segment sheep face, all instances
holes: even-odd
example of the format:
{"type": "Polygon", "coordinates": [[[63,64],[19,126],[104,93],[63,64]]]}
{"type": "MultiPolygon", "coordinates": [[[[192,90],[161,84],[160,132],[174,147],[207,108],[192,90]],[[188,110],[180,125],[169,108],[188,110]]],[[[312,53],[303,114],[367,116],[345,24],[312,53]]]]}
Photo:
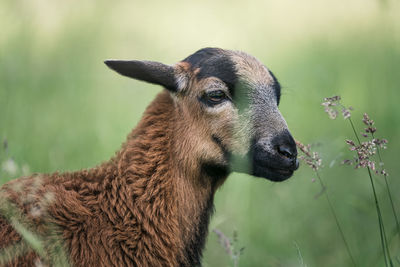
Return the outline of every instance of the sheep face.
{"type": "Polygon", "coordinates": [[[177,151],[184,151],[193,155],[193,160],[200,162],[203,169],[207,172],[224,174],[233,171],[243,172],[274,181],[282,181],[290,177],[298,167],[296,146],[285,121],[278,109],[280,97],[280,86],[273,74],[255,58],[245,53],[214,48],[204,48],[171,67],[160,63],[145,61],[106,61],[107,65],[123,75],[153,83],[160,84],[170,91],[173,98],[176,111],[179,115],[176,125],[177,132],[181,134],[181,147],[177,147],[177,151]]]}

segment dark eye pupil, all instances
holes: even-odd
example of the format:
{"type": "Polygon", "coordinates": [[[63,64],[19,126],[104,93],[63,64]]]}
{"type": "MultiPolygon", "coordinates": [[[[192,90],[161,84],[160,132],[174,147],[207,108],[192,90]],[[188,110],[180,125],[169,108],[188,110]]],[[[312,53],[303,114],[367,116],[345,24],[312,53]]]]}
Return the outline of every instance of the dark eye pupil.
{"type": "Polygon", "coordinates": [[[217,90],[219,91],[214,91],[207,93],[207,95],[208,99],[212,102],[220,102],[225,99],[225,93],[223,91],[217,90]]]}

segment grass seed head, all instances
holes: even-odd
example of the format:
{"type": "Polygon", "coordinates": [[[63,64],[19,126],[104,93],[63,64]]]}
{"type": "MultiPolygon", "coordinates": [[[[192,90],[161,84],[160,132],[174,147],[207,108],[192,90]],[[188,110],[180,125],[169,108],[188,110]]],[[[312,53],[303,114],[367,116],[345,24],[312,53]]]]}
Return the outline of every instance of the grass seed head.
{"type": "Polygon", "coordinates": [[[317,152],[315,152],[311,151],[311,144],[305,145],[300,142],[296,140],[296,144],[300,150],[303,154],[298,157],[303,161],[311,168],[315,171],[316,171],[320,168],[322,164],[322,160],[317,152]]]}
{"type": "Polygon", "coordinates": [[[339,112],[338,110],[340,106],[341,108],[341,112],[343,116],[344,119],[347,119],[351,117],[351,111],[353,110],[352,106],[348,107],[343,106],[340,102],[341,98],[340,96],[332,96],[334,97],[330,97],[324,98],[324,102],[321,103],[322,106],[324,106],[324,110],[328,115],[330,119],[336,119],[339,112]]]}

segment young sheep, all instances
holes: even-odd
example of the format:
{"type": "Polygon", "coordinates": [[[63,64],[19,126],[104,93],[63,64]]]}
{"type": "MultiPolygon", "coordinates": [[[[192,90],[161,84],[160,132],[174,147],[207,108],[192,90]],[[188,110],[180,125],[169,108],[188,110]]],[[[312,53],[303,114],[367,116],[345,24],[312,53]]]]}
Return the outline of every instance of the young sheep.
{"type": "Polygon", "coordinates": [[[62,250],[66,251],[66,261],[75,266],[197,266],[201,264],[201,256],[207,234],[209,221],[213,208],[214,193],[232,171],[244,172],[274,181],[286,180],[298,167],[296,145],[278,108],[280,97],[280,86],[273,74],[255,58],[245,53],[214,48],[200,50],[173,66],[147,61],[106,61],[107,66],[123,75],[148,82],[161,85],[165,88],[148,107],[138,125],[128,136],[121,149],[108,161],[92,169],[68,173],[57,173],[46,175],[36,175],[12,181],[2,187],[0,198],[0,254],[4,251],[0,265],[19,266],[31,266],[39,260],[45,264],[62,264],[62,250]],[[21,237],[16,230],[18,225],[22,225],[34,233],[42,241],[42,250],[29,248],[30,241],[21,237]],[[19,254],[11,253],[10,246],[18,247],[19,254]]]}

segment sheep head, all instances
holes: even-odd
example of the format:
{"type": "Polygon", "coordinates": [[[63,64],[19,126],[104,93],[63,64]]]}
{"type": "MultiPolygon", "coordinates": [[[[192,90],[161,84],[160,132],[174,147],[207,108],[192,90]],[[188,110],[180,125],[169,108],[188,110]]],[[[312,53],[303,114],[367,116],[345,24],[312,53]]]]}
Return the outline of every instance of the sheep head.
{"type": "Polygon", "coordinates": [[[227,174],[232,171],[242,172],[274,181],[282,181],[290,177],[298,167],[297,152],[295,143],[289,131],[286,123],[278,108],[280,97],[280,85],[272,73],[261,63],[255,58],[243,52],[233,51],[216,48],[206,48],[200,50],[172,66],[150,61],[131,61],[111,60],[105,61],[106,65],[122,75],[163,86],[170,92],[179,119],[176,126],[176,133],[182,135],[181,147],[177,147],[178,151],[185,150],[186,157],[191,157],[200,162],[204,170],[212,175],[220,173],[227,174]]]}

